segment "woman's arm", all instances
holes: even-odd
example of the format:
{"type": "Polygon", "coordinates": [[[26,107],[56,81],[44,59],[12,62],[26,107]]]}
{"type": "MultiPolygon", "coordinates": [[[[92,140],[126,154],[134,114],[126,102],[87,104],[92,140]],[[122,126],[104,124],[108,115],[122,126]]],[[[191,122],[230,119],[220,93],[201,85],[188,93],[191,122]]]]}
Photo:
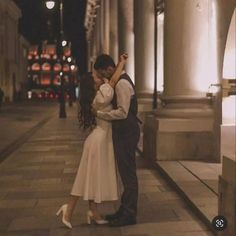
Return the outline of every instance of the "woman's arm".
{"type": "Polygon", "coordinates": [[[114,88],[119,79],[122,72],[124,66],[127,60],[128,56],[127,54],[123,54],[120,56],[120,60],[115,69],[115,71],[112,76],[109,82],[110,86],[114,88]]]}

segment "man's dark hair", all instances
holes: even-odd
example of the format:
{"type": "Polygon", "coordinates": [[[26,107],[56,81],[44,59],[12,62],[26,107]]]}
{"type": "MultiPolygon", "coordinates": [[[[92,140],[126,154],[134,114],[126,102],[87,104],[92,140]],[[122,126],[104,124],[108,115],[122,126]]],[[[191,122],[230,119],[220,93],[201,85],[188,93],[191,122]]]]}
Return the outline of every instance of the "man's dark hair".
{"type": "Polygon", "coordinates": [[[109,55],[105,54],[103,54],[99,55],[96,59],[96,60],[94,64],[94,68],[95,70],[102,69],[107,69],[109,66],[114,67],[115,67],[115,64],[113,60],[109,55]]]}

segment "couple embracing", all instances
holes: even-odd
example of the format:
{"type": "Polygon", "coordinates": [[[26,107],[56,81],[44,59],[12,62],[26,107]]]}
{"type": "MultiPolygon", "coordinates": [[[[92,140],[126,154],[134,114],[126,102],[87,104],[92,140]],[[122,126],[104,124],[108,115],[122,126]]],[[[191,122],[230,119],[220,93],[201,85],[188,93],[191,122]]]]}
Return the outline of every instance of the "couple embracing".
{"type": "Polygon", "coordinates": [[[87,213],[87,220],[89,225],[93,220],[96,224],[108,224],[112,227],[117,227],[136,223],[138,192],[138,184],[136,172],[135,155],[135,151],[139,138],[140,133],[137,116],[137,99],[133,82],[123,69],[127,59],[127,54],[121,55],[117,66],[109,55],[103,54],[97,57],[94,67],[93,73],[86,76],[81,80],[80,93],[80,123],[85,128],[92,128],[91,132],[84,143],[83,151],[79,167],[71,192],[68,203],[63,205],[58,211],[56,215],[62,214],[62,221],[65,226],[72,228],[71,221],[72,215],[79,197],[81,197],[89,202],[89,210],[87,213]],[[118,200],[119,191],[117,173],[117,167],[124,188],[121,198],[121,204],[118,210],[112,215],[107,215],[103,218],[97,208],[98,204],[104,201],[113,201],[118,200]]]}

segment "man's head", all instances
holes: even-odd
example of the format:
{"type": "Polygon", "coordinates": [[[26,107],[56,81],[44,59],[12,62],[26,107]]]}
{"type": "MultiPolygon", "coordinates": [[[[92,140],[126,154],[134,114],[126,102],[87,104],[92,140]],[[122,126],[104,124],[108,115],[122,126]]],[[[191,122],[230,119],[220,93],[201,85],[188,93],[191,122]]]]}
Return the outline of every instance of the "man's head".
{"type": "Polygon", "coordinates": [[[114,72],[115,68],[115,64],[113,60],[109,55],[105,54],[100,54],[96,59],[94,66],[94,68],[96,72],[98,77],[103,78],[105,78],[110,79],[112,75],[114,72]]]}

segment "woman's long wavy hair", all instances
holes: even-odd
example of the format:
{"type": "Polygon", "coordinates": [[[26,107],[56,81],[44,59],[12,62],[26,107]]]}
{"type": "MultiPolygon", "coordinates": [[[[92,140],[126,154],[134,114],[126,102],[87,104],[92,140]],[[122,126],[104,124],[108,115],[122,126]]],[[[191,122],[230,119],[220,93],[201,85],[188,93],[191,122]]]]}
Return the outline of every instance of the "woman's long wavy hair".
{"type": "Polygon", "coordinates": [[[88,129],[92,129],[96,124],[96,121],[95,116],[92,111],[92,105],[94,98],[96,94],[93,77],[92,78],[92,73],[88,73],[83,76],[82,77],[80,81],[80,88],[79,101],[80,107],[78,116],[79,120],[79,124],[84,130],[88,129]]]}

